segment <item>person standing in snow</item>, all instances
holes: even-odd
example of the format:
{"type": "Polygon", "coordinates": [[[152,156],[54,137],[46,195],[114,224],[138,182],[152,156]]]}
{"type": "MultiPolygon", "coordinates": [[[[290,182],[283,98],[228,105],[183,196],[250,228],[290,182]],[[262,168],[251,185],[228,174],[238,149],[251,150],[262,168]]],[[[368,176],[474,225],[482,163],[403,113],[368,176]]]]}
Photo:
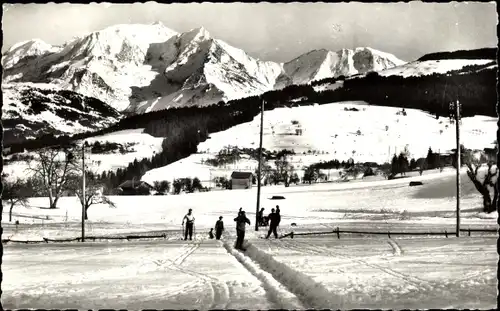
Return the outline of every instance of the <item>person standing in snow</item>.
{"type": "Polygon", "coordinates": [[[272,208],[268,218],[270,222],[268,234],[267,234],[266,238],[267,240],[270,236],[272,232],[277,240],[278,237],[277,232],[277,228],[279,221],[279,214],[276,213],[274,208],[272,208]]]}
{"type": "Polygon", "coordinates": [[[263,209],[262,207],[258,214],[258,218],[259,226],[263,226],[265,225],[264,222],[263,215],[264,211],[264,207],[263,209]]]}
{"type": "Polygon", "coordinates": [[[237,217],[233,220],[236,221],[237,240],[236,243],[235,248],[237,249],[244,250],[243,247],[243,243],[245,235],[245,230],[246,222],[249,226],[251,224],[249,219],[246,216],[245,211],[240,211],[238,217],[237,217]]]}
{"type": "Polygon", "coordinates": [[[222,220],[223,218],[224,217],[220,216],[218,221],[217,221],[215,225],[216,235],[215,235],[217,240],[220,240],[222,233],[224,230],[224,225],[222,220]]]}
{"type": "Polygon", "coordinates": [[[279,226],[281,219],[281,217],[279,205],[276,205],[277,222],[277,227],[279,226]]]}
{"type": "Polygon", "coordinates": [[[185,215],[183,219],[182,224],[184,227],[184,221],[186,221],[185,234],[185,239],[183,240],[187,240],[188,233],[189,235],[190,240],[192,240],[193,230],[194,223],[195,219],[192,213],[192,209],[189,209],[187,214],[185,215]]]}

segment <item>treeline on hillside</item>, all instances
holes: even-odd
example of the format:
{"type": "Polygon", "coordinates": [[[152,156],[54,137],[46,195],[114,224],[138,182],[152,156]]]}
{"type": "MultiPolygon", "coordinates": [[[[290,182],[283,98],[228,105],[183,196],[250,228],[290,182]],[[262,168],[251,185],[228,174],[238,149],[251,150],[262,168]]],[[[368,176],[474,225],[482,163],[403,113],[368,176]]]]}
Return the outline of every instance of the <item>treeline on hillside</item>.
{"type": "Polygon", "coordinates": [[[427,54],[418,59],[418,61],[438,60],[451,59],[488,59],[497,60],[497,48],[483,48],[481,49],[469,50],[461,50],[449,52],[440,52],[427,54]]]}
{"type": "Polygon", "coordinates": [[[409,108],[420,109],[436,115],[445,117],[449,115],[449,103],[459,100],[462,106],[462,116],[485,115],[495,117],[497,96],[496,91],[496,69],[486,69],[480,72],[466,73],[459,75],[446,75],[436,74],[425,76],[404,78],[400,76],[383,77],[374,72],[370,73],[364,78],[351,79],[344,82],[344,87],[336,90],[323,92],[328,99],[330,92],[332,98],[343,98],[343,100],[358,100],[365,101],[372,105],[409,108]]]}

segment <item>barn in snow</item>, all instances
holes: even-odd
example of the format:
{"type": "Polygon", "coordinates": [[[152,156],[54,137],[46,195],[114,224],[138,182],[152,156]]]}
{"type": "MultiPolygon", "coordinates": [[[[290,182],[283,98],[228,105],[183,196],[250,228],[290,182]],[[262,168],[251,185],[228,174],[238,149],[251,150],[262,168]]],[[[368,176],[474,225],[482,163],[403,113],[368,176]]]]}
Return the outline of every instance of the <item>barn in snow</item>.
{"type": "Polygon", "coordinates": [[[251,172],[240,172],[234,171],[231,175],[231,185],[233,190],[236,189],[250,189],[252,186],[252,182],[253,176],[251,172]]]}

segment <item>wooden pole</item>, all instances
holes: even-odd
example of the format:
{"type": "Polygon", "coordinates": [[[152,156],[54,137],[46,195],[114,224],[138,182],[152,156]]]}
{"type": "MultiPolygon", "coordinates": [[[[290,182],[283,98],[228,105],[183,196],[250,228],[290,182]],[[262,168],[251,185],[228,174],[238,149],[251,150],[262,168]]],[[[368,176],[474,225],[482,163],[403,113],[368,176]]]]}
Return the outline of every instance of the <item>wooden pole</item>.
{"type": "Polygon", "coordinates": [[[82,146],[82,173],[83,179],[82,186],[83,184],[82,193],[82,235],[81,239],[83,243],[85,240],[85,212],[86,192],[85,173],[85,142],[82,146]]]}
{"type": "Polygon", "coordinates": [[[261,118],[260,133],[259,154],[258,168],[257,185],[257,195],[256,214],[255,231],[258,231],[259,224],[258,223],[258,218],[260,206],[260,202],[261,182],[261,177],[262,159],[262,155],[263,133],[263,127],[264,105],[264,101],[262,101],[261,106],[261,118]]]}
{"type": "Polygon", "coordinates": [[[460,122],[460,104],[457,99],[455,106],[456,112],[455,114],[456,132],[457,158],[456,163],[457,163],[456,184],[456,194],[457,192],[456,203],[456,236],[459,237],[460,235],[460,177],[461,159],[460,136],[460,128],[459,130],[460,122]]]}

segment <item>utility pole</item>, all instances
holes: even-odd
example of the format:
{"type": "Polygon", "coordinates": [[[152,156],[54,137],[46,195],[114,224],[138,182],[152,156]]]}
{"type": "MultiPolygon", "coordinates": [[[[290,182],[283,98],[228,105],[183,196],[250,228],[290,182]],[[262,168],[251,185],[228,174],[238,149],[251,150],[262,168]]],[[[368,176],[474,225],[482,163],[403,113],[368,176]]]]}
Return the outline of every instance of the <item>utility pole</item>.
{"type": "Polygon", "coordinates": [[[452,122],[455,122],[456,128],[456,157],[457,155],[456,164],[456,170],[457,168],[456,177],[456,200],[457,198],[456,205],[456,236],[459,237],[460,235],[460,177],[461,159],[460,136],[460,121],[461,117],[460,110],[461,107],[458,99],[455,103],[450,103],[450,114],[452,118],[452,122]]]}
{"type": "Polygon", "coordinates": [[[83,183],[82,194],[82,242],[86,241],[85,240],[85,212],[86,192],[85,173],[85,141],[82,146],[82,172],[83,180],[82,185],[83,183]]]}
{"type": "Polygon", "coordinates": [[[262,159],[262,155],[263,133],[263,126],[264,106],[264,102],[262,99],[261,108],[261,118],[260,133],[259,154],[257,184],[257,195],[256,214],[255,231],[258,231],[259,224],[258,222],[258,218],[260,206],[260,201],[261,181],[261,177],[262,159]]]}

